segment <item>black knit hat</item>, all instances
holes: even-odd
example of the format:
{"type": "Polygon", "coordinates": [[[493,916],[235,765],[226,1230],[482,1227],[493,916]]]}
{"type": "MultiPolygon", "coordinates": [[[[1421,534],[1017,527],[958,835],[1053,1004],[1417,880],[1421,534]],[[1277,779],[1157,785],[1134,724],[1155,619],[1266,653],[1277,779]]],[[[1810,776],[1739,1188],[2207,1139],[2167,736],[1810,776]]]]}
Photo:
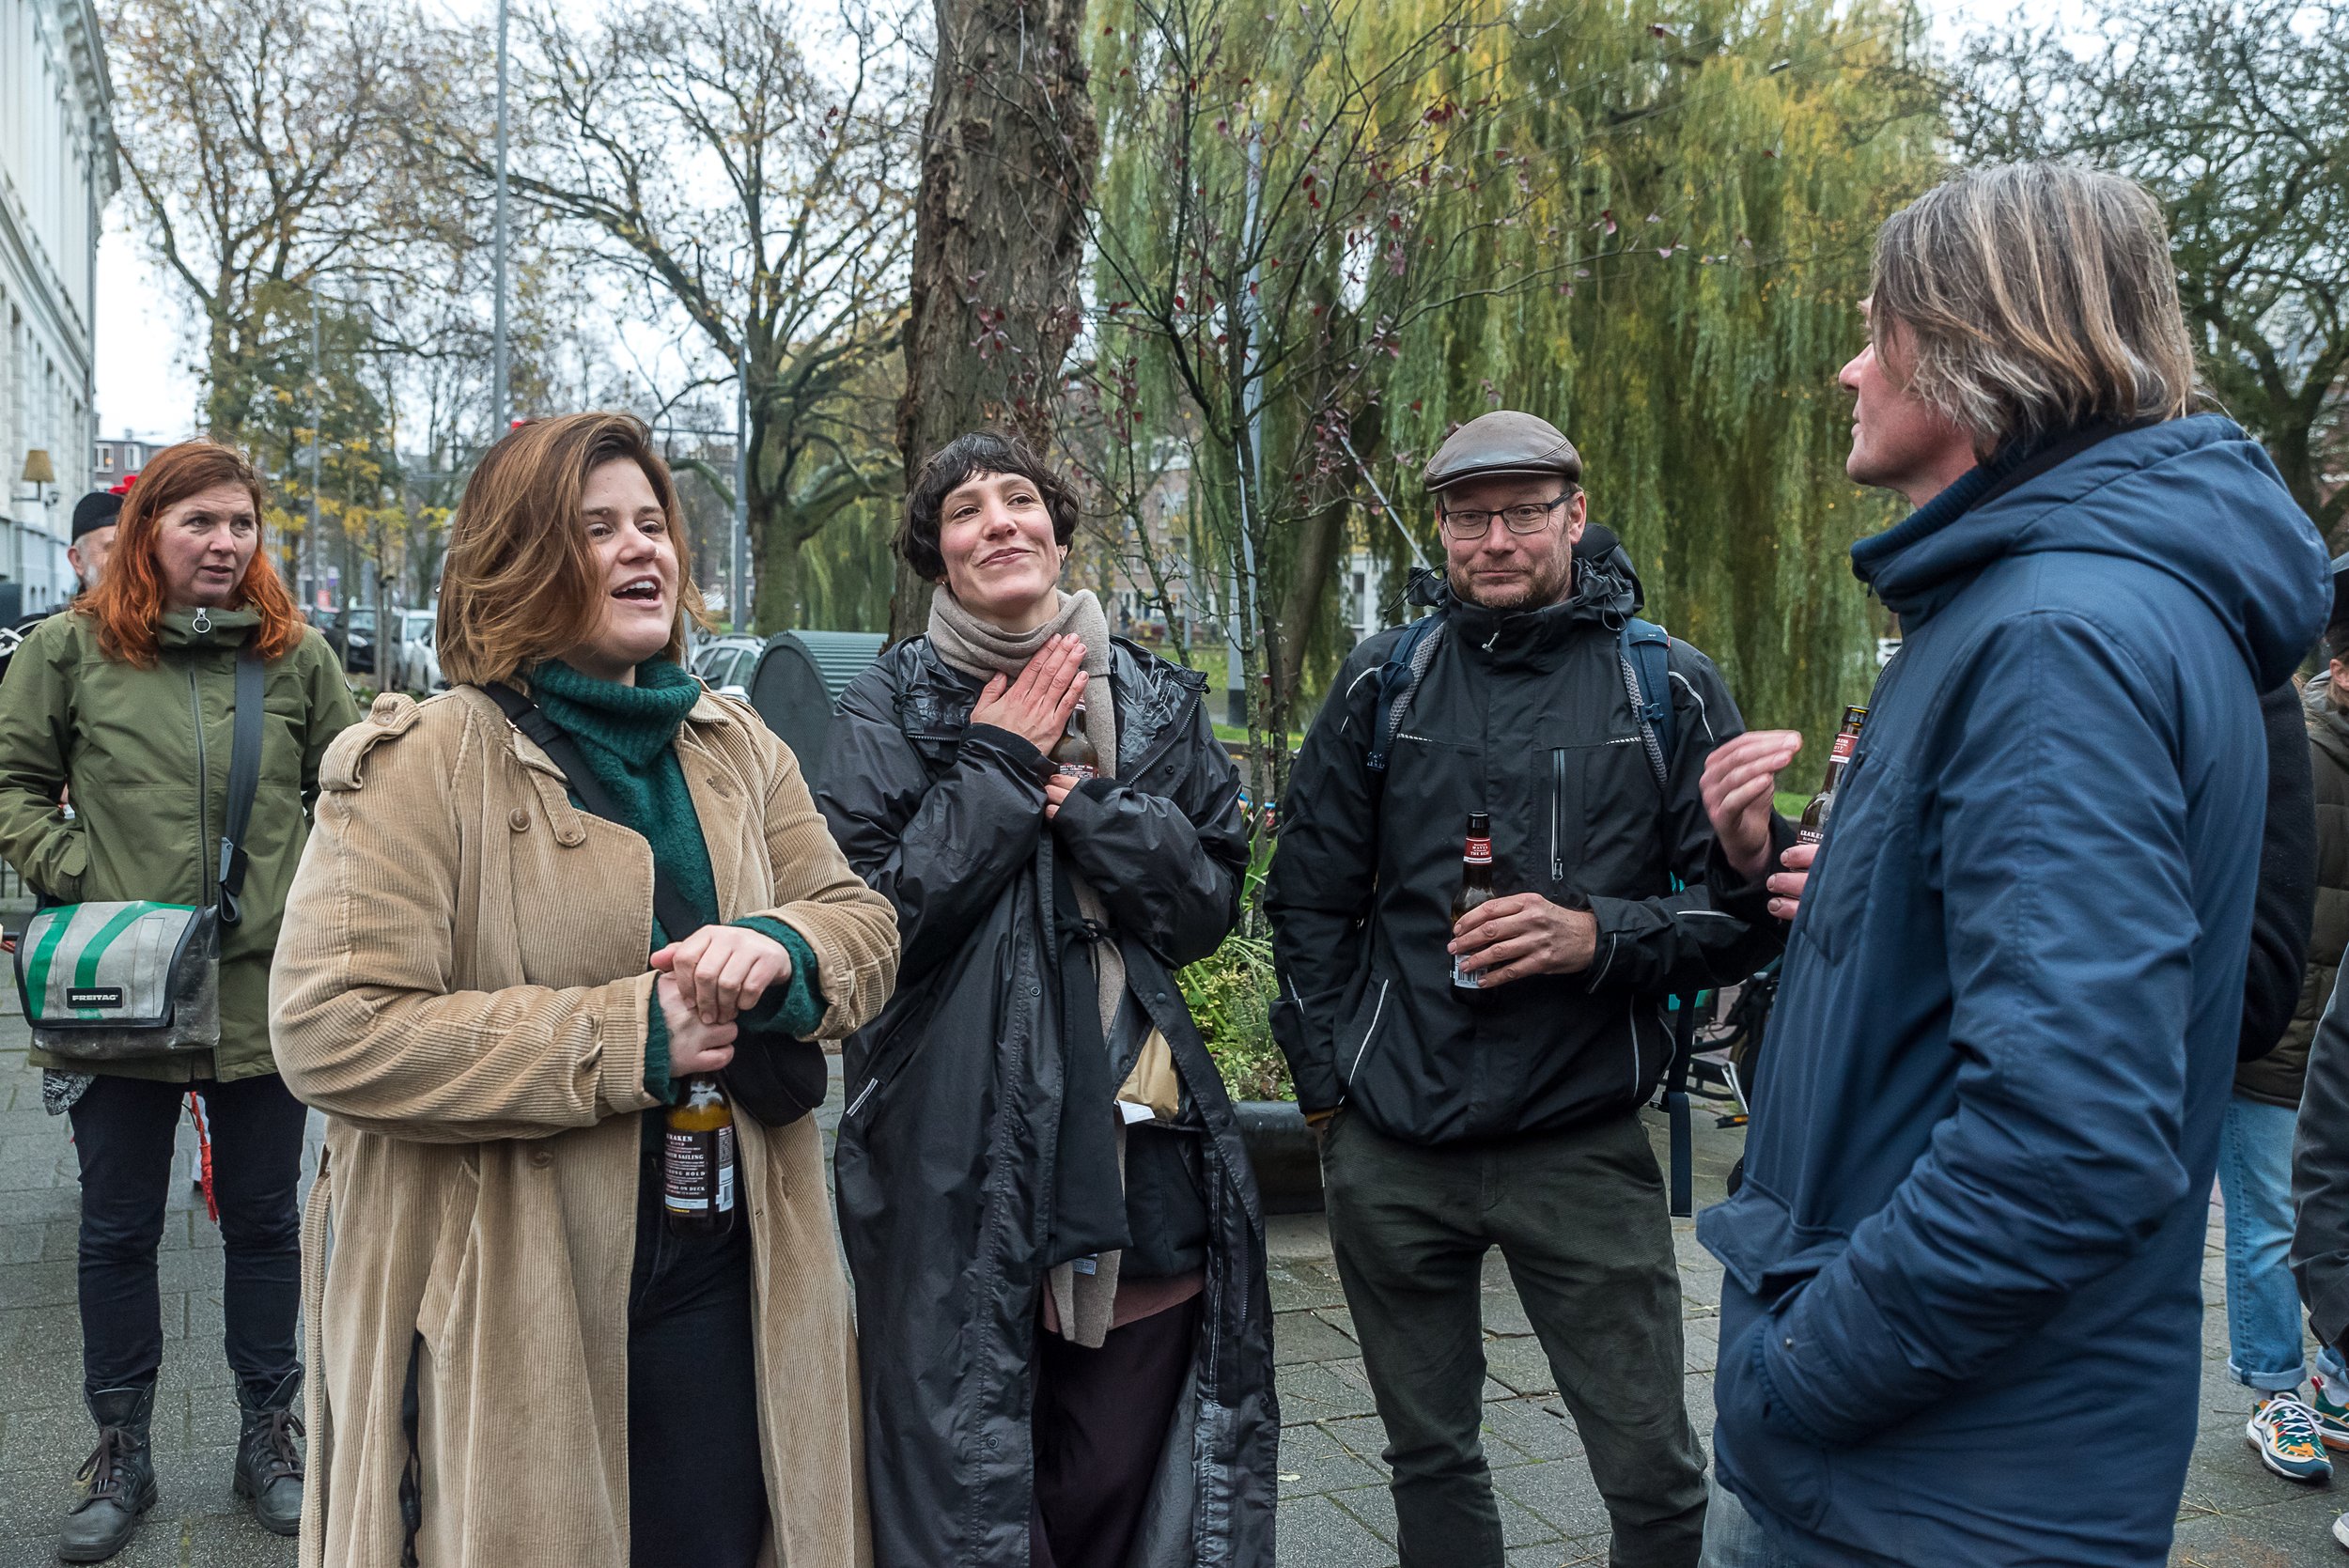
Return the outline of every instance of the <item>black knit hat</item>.
{"type": "Polygon", "coordinates": [[[70,537],[76,540],[94,530],[116,525],[125,498],[123,494],[112,491],[93,491],[86,494],[77,503],[73,512],[70,537]]]}

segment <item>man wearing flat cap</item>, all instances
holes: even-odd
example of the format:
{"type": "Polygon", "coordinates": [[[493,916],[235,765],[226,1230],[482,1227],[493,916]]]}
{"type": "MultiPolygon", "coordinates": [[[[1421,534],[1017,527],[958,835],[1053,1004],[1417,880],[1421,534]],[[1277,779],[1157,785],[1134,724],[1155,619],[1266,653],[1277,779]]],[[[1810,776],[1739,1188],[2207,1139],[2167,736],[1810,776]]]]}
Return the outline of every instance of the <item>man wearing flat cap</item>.
{"type": "Polygon", "coordinates": [[[1444,442],[1423,473],[1446,550],[1446,580],[1432,629],[1397,629],[1364,641],[1344,665],[1297,762],[1267,890],[1281,986],[1273,1021],[1306,1115],[1319,1128],[1333,1250],[1382,1421],[1404,1567],[1501,1565],[1504,1545],[1480,1432],[1485,1368],[1480,1303],[1485,1254],[1500,1248],[1611,1514],[1613,1564],[1685,1568],[1698,1560],[1705,1496],[1703,1458],[1684,1408],[1681,1307],[1664,1184],[1639,1112],[1673,1051],[1663,999],[1747,975],[1775,953],[1779,935],[1717,909],[1705,885],[1714,842],[1699,789],[1706,755],[1743,726],[1711,661],[1677,639],[1638,659],[1626,633],[1642,600],[1628,557],[1603,528],[1588,532],[1579,455],[1561,432],[1534,415],[1503,411],[1469,422],[1444,442]],[[1453,920],[1470,814],[1487,819],[1493,899],[1453,920]]]}

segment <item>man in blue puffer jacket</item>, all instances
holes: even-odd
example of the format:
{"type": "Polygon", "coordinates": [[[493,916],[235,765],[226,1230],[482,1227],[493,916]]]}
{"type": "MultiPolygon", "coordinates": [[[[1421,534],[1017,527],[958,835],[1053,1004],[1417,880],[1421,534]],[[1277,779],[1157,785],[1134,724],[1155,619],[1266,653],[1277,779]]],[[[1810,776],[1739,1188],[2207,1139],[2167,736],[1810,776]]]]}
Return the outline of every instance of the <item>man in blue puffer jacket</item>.
{"type": "Polygon", "coordinates": [[[1906,644],[1882,676],[1814,866],[1768,808],[1770,783],[1799,740],[1751,734],[1714,753],[1704,784],[1728,883],[1794,924],[1739,1193],[1702,1217],[1699,1236],[1725,1265],[1717,1392],[1718,1489],[1707,1529],[1706,1564],[1965,1568],[2163,1563],[2196,1430],[2207,1204],[2235,1059],[2267,773],[2258,695],[2287,676],[2320,629],[2328,600],[2325,551],[2262,450],[2224,417],[2191,414],[2193,366],[2158,207],[2129,181],[2065,165],[2032,163],[1966,174],[1892,217],[1879,237],[1865,349],[1841,376],[1857,399],[1850,476],[1906,494],[1917,511],[1853,549],[1854,569],[1902,619],[1906,644]]]}

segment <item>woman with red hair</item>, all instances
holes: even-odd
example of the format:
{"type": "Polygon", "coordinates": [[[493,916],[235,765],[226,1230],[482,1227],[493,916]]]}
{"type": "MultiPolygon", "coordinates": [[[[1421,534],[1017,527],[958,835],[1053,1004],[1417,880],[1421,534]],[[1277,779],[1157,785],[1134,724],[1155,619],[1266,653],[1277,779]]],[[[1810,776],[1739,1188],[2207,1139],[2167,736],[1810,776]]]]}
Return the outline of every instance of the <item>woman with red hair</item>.
{"type": "Polygon", "coordinates": [[[157,1495],[148,1431],[163,1345],[157,1261],[182,1097],[198,1095],[214,1142],[213,1183],[225,1256],[226,1345],[242,1418],[234,1484],[267,1529],[297,1533],[303,1484],[298,1420],[299,1172],[305,1112],[278,1078],[266,1026],[268,972],[326,745],[359,717],[333,651],[304,622],[261,548],[264,490],[256,471],[233,449],[199,440],[160,453],[124,502],[109,567],[96,587],[26,636],[0,690],[0,850],[35,890],[55,904],[136,900],[201,907],[214,904],[231,755],[238,656],[249,644],[263,664],[263,738],[236,922],[221,925],[219,1048],[95,1065],[35,1056],[50,1110],[70,1112],[82,1181],[78,1268],[86,1401],[101,1434],[83,1473],[89,1485],[64,1523],[57,1554],[66,1562],[102,1561],[125,1545],[157,1495]]]}

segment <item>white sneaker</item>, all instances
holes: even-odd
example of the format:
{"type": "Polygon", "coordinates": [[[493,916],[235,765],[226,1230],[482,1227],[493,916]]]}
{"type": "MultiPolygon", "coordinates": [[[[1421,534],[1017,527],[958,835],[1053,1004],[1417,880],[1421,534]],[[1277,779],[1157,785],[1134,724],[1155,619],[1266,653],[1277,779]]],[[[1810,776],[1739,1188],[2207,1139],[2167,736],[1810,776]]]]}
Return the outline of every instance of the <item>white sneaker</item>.
{"type": "Polygon", "coordinates": [[[2345,1549],[2349,1549],[2349,1513],[2336,1518],[2332,1529],[2332,1534],[2337,1543],[2345,1549]]]}

